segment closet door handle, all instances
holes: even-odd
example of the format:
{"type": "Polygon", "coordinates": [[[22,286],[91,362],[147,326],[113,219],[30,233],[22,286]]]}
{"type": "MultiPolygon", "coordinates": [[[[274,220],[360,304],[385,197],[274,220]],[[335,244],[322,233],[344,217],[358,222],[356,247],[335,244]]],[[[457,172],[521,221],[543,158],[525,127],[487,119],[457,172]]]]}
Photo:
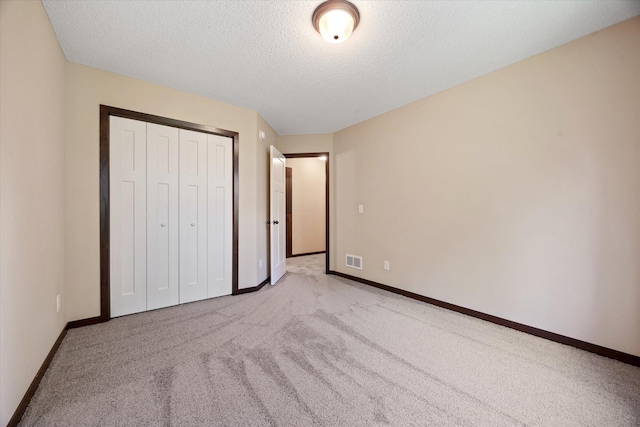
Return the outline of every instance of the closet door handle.
{"type": "Polygon", "coordinates": [[[196,223],[194,222],[193,221],[190,225],[192,226],[190,227],[195,227],[196,223]]]}
{"type": "Polygon", "coordinates": [[[273,220],[273,224],[277,224],[275,225],[279,224],[279,221],[275,220],[274,222],[273,220]]]}
{"type": "Polygon", "coordinates": [[[164,228],[165,226],[166,228],[166,223],[161,223],[160,226],[164,228]]]}

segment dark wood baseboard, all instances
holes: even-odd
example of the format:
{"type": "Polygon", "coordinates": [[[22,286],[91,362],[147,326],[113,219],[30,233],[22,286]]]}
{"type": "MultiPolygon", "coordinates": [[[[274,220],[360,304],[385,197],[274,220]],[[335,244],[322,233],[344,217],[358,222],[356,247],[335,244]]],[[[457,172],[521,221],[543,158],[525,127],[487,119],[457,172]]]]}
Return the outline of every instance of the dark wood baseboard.
{"type": "Polygon", "coordinates": [[[98,316],[90,318],[84,319],[68,322],[66,328],[67,330],[81,327],[86,326],[95,325],[93,324],[103,323],[110,320],[111,319],[106,319],[101,316],[98,316]]]}
{"type": "Polygon", "coordinates": [[[315,252],[311,252],[298,254],[293,254],[287,257],[288,258],[306,256],[320,254],[326,253],[326,251],[319,251],[315,252]]]}
{"type": "Polygon", "coordinates": [[[67,332],[67,326],[61,331],[61,332],[41,366],[14,413],[7,425],[7,427],[13,427],[18,425],[39,385],[54,356],[58,349],[67,332]]]}
{"type": "Polygon", "coordinates": [[[270,276],[258,285],[253,287],[238,289],[235,295],[247,293],[254,292],[259,290],[270,281],[270,276]]]}
{"type": "Polygon", "coordinates": [[[424,302],[490,322],[526,333],[580,349],[635,366],[640,367],[640,357],[605,347],[558,334],[477,311],[428,297],[408,291],[336,271],[331,271],[328,273],[334,275],[361,283],[424,302]]]}

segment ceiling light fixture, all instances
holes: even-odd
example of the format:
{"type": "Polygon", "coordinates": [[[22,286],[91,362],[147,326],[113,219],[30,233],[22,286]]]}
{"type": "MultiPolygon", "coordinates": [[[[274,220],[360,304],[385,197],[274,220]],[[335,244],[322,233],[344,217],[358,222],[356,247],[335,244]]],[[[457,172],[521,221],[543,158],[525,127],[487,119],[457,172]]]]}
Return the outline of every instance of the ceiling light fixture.
{"type": "Polygon", "coordinates": [[[358,8],[347,0],[328,0],[318,6],[315,10],[312,16],[312,21],[315,28],[322,36],[327,41],[333,43],[340,43],[346,40],[357,26],[360,18],[358,8]]]}

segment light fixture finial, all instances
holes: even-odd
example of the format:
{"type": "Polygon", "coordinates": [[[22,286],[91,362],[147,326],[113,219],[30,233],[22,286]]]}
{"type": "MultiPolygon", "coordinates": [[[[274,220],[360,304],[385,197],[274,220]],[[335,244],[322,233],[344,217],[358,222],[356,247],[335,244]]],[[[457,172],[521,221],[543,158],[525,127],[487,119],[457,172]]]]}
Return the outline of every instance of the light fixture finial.
{"type": "Polygon", "coordinates": [[[347,0],[327,0],[316,8],[312,17],[312,21],[315,28],[322,36],[327,41],[333,43],[340,43],[346,40],[357,26],[360,18],[358,8],[347,0]]]}

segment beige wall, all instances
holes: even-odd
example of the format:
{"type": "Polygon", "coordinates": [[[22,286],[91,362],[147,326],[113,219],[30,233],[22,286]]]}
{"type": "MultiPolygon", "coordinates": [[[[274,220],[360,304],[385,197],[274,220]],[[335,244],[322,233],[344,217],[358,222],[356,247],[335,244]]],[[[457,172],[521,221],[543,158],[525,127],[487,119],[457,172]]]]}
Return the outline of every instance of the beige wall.
{"type": "Polygon", "coordinates": [[[281,152],[287,154],[296,153],[333,152],[333,134],[314,134],[312,135],[280,135],[276,145],[281,152]]]}
{"type": "Polygon", "coordinates": [[[337,214],[331,236],[337,246],[335,270],[344,272],[560,334],[640,356],[640,18],[635,18],[334,134],[337,214]],[[346,252],[364,256],[364,268],[361,272],[343,266],[346,252]],[[391,271],[383,271],[383,260],[390,260],[391,271]],[[357,204],[364,203],[364,214],[357,214],[357,204]]]}
{"type": "Polygon", "coordinates": [[[64,57],[41,2],[1,1],[0,6],[0,274],[0,425],[6,425],[66,323],[66,295],[64,291],[64,166],[64,57]],[[62,309],[56,312],[56,295],[62,295],[62,309]]]}
{"type": "Polygon", "coordinates": [[[325,238],[326,218],[325,211],[326,189],[325,185],[326,163],[316,158],[288,158],[286,162],[287,167],[292,169],[292,255],[325,251],[325,238]]]}
{"type": "Polygon", "coordinates": [[[258,214],[257,225],[257,234],[259,243],[258,250],[258,276],[257,283],[264,281],[270,274],[270,240],[269,227],[266,223],[270,214],[269,206],[270,164],[270,146],[276,144],[278,135],[262,117],[258,114],[258,132],[265,131],[265,140],[261,141],[258,136],[257,163],[258,194],[257,201],[257,210],[258,214]]]}
{"type": "Polygon", "coordinates": [[[258,237],[256,223],[258,216],[258,186],[257,113],[249,110],[86,66],[68,62],[66,66],[66,140],[67,165],[66,174],[67,198],[67,289],[69,296],[69,320],[82,319],[99,315],[100,260],[99,255],[99,169],[99,105],[102,104],[239,132],[240,140],[239,167],[240,181],[239,238],[239,288],[255,286],[258,282],[257,267],[257,248],[264,246],[264,237],[258,237]]]}

